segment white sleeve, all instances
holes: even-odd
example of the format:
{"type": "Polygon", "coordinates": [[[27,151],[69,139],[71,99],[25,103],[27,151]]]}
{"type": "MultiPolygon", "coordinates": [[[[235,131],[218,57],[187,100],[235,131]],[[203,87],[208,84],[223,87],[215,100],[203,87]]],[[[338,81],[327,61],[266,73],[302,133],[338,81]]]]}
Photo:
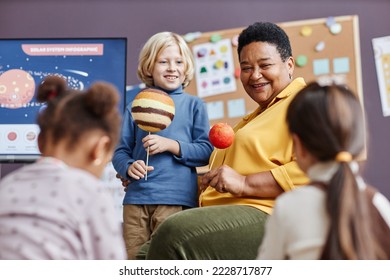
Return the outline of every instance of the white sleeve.
{"type": "Polygon", "coordinates": [[[374,205],[377,209],[378,211],[389,227],[390,227],[390,203],[385,196],[378,192],[376,192],[374,196],[372,201],[374,205]]]}
{"type": "Polygon", "coordinates": [[[280,206],[280,201],[276,200],[276,203],[273,212],[266,222],[265,229],[265,234],[262,242],[259,249],[257,259],[268,260],[280,260],[288,258],[285,251],[286,234],[288,231],[284,227],[285,223],[283,223],[283,210],[280,206]]]}

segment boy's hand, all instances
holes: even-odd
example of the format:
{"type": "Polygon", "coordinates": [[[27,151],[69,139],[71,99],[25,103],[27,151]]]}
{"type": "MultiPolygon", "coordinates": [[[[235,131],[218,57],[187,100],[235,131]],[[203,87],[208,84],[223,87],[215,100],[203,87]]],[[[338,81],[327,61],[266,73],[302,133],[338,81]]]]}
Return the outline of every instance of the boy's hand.
{"type": "Polygon", "coordinates": [[[154,155],[160,153],[166,152],[167,151],[178,156],[180,156],[180,146],[178,142],[174,140],[167,138],[161,136],[156,134],[150,134],[148,135],[142,139],[144,148],[148,149],[149,146],[149,155],[154,155]]]}
{"type": "Polygon", "coordinates": [[[143,160],[137,160],[130,165],[127,172],[130,177],[136,180],[138,180],[145,177],[146,171],[149,171],[147,172],[154,170],[153,166],[148,166],[148,168],[143,160]]]}

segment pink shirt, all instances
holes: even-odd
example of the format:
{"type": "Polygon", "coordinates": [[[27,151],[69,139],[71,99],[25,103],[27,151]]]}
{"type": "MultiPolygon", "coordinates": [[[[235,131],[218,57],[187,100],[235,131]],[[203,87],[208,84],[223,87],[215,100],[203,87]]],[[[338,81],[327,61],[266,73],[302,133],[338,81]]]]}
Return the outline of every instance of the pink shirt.
{"type": "Polygon", "coordinates": [[[60,161],[50,158],[42,158],[38,162],[24,167],[5,177],[0,183],[0,259],[126,259],[124,245],[120,223],[115,212],[113,198],[107,193],[99,180],[85,171],[68,167],[60,161]]]}

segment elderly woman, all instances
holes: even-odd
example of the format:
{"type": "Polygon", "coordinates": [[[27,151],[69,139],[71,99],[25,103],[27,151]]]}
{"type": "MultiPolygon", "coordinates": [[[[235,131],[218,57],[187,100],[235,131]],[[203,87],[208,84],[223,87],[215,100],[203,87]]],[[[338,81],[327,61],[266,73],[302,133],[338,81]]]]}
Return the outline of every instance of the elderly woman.
{"type": "Polygon", "coordinates": [[[293,151],[293,142],[288,130],[285,119],[288,106],[298,91],[306,85],[302,78],[293,79],[294,61],[288,36],[279,26],[268,22],[257,22],[243,30],[239,36],[238,45],[238,53],[241,72],[241,81],[246,92],[259,106],[254,112],[246,116],[234,127],[236,141],[226,150],[215,150],[210,159],[216,154],[212,169],[201,178],[200,207],[173,215],[164,222],[152,237],[150,245],[144,246],[139,255],[145,254],[146,259],[255,259],[263,236],[264,224],[272,209],[277,196],[308,182],[307,178],[297,165],[293,151]]]}

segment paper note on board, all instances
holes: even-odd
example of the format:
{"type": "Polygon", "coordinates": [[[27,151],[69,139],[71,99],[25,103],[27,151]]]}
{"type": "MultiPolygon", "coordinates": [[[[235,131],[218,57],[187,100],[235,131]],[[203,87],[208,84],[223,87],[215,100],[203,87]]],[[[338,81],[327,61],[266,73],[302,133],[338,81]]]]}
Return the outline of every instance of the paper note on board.
{"type": "Polygon", "coordinates": [[[333,59],[333,73],[338,74],[344,73],[348,73],[350,70],[349,62],[349,58],[347,57],[341,57],[333,59]]]}
{"type": "Polygon", "coordinates": [[[228,110],[228,117],[230,118],[241,117],[245,115],[246,114],[245,107],[245,102],[244,98],[238,98],[240,99],[236,99],[228,100],[227,104],[228,110]]]}
{"type": "Polygon", "coordinates": [[[224,118],[224,106],[223,101],[218,101],[214,102],[206,102],[209,119],[210,120],[220,119],[224,118]]]}
{"type": "Polygon", "coordinates": [[[383,116],[390,116],[390,36],[385,37],[375,38],[372,41],[374,51],[376,68],[380,94],[382,106],[383,116]]]}
{"type": "Polygon", "coordinates": [[[320,75],[329,74],[330,71],[329,66],[329,59],[316,59],[314,60],[313,61],[313,65],[314,75],[320,75]]]}

